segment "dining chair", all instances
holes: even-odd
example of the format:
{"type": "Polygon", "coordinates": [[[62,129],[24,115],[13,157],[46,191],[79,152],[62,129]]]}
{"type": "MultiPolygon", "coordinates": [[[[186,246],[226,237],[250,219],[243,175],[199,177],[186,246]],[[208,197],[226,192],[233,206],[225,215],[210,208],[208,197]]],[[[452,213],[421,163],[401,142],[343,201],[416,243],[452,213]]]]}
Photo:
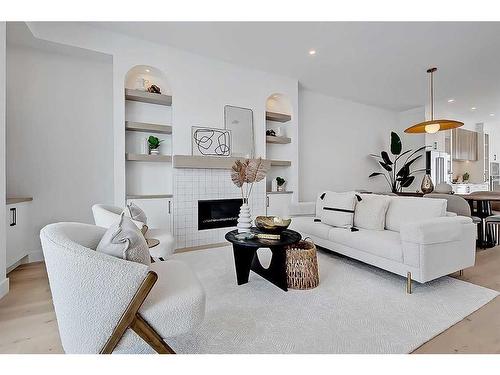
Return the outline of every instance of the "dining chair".
{"type": "Polygon", "coordinates": [[[40,235],[58,327],[63,348],[66,353],[153,353],[175,353],[165,340],[191,331],[203,321],[205,311],[205,293],[199,280],[186,263],[172,259],[154,263],[149,266],[111,256],[95,250],[106,229],[98,226],[79,223],[56,223],[48,225],[41,230],[40,235]]]}

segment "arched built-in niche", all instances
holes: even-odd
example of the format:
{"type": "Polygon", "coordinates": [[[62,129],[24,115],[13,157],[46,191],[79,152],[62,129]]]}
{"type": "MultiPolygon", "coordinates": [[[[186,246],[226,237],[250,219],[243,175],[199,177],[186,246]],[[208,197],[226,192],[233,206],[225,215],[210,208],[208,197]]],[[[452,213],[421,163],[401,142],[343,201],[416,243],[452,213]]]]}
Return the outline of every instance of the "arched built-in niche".
{"type": "Polygon", "coordinates": [[[278,93],[274,93],[266,99],[266,159],[272,160],[270,172],[268,172],[266,186],[268,193],[267,202],[268,200],[268,214],[275,215],[285,215],[284,209],[287,204],[285,201],[291,197],[292,190],[296,182],[292,180],[294,174],[290,172],[295,166],[291,163],[294,158],[294,148],[292,144],[292,134],[296,134],[293,128],[293,108],[290,99],[284,94],[278,93]],[[284,191],[277,192],[275,180],[278,176],[284,178],[286,182],[284,191]],[[277,209],[281,204],[283,211],[277,209]],[[282,203],[276,204],[277,200],[282,203]],[[282,195],[282,197],[277,197],[277,195],[282,195]]]}
{"type": "Polygon", "coordinates": [[[172,228],[172,200],[173,194],[172,149],[172,92],[166,74],[154,67],[145,65],[136,65],[127,72],[124,80],[125,92],[125,153],[126,164],[125,169],[126,197],[127,203],[132,201],[145,210],[148,218],[148,225],[152,228],[172,228]],[[151,152],[147,141],[150,136],[158,137],[162,142],[157,153],[151,152]],[[161,93],[153,93],[146,90],[152,85],[160,87],[161,93]]]}

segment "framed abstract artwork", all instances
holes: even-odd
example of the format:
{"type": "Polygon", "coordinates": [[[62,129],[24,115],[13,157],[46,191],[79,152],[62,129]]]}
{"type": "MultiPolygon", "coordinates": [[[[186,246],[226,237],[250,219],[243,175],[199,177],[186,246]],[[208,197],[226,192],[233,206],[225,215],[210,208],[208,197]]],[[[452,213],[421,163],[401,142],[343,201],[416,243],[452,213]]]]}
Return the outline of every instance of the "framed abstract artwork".
{"type": "Polygon", "coordinates": [[[226,129],[202,127],[192,126],[192,155],[203,156],[208,156],[231,157],[231,130],[226,129]]]}

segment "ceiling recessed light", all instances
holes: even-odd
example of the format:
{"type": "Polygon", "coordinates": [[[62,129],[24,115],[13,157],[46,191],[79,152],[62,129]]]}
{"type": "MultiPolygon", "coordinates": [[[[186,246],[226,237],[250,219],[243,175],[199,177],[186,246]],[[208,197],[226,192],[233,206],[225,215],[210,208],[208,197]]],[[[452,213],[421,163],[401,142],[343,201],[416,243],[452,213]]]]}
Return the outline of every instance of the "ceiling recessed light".
{"type": "Polygon", "coordinates": [[[448,99],[448,101],[447,99],[448,103],[451,103],[455,102],[455,99],[448,99]]]}
{"type": "Polygon", "coordinates": [[[316,54],[316,50],[312,49],[310,50],[309,51],[309,55],[315,55],[316,54]]]}
{"type": "Polygon", "coordinates": [[[496,115],[494,113],[490,113],[489,116],[493,117],[496,115]]]}
{"type": "Polygon", "coordinates": [[[146,73],[149,73],[150,71],[150,69],[145,69],[146,73]]]}
{"type": "Polygon", "coordinates": [[[477,109],[476,107],[471,107],[471,111],[472,109],[473,111],[477,109]]]}

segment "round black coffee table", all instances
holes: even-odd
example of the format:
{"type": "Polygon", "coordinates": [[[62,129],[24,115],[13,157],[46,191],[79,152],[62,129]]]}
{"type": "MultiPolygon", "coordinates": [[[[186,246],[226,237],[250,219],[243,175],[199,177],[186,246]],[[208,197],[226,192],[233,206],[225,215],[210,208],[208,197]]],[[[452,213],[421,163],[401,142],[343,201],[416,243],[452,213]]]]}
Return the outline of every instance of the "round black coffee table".
{"type": "MultiPolygon", "coordinates": [[[[287,292],[286,257],[286,246],[296,243],[301,240],[301,234],[292,230],[286,230],[282,232],[280,240],[272,240],[255,238],[244,240],[240,240],[235,237],[238,233],[237,229],[229,232],[225,235],[225,239],[233,244],[233,251],[238,285],[248,283],[249,274],[251,270],[280,288],[287,292]],[[272,253],[271,263],[267,269],[262,266],[256,253],[259,248],[269,248],[272,253]]],[[[251,228],[252,233],[261,233],[257,228],[251,228]]]]}

